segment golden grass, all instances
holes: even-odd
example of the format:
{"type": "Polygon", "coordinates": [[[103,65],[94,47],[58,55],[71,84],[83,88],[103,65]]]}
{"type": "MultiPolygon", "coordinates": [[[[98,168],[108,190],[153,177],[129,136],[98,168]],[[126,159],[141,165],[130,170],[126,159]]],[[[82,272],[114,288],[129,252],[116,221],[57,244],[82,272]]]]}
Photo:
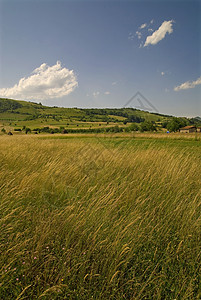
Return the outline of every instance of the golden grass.
{"type": "MultiPolygon", "coordinates": [[[[199,299],[200,295],[199,276],[200,272],[200,208],[201,204],[200,177],[200,152],[199,141],[194,141],[187,147],[178,147],[177,143],[170,147],[163,147],[150,135],[149,147],[137,146],[134,138],[123,147],[112,146],[95,139],[43,139],[31,136],[0,136],[0,188],[1,238],[1,276],[0,299],[157,299],[199,299]]],[[[144,134],[139,136],[145,138],[144,134]]]]}

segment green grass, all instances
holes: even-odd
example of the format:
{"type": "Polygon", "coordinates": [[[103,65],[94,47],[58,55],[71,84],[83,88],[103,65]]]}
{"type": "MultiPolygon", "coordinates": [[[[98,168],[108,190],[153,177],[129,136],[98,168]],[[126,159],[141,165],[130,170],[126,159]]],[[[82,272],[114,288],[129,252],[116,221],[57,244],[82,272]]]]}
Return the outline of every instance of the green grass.
{"type": "Polygon", "coordinates": [[[0,136],[0,159],[1,269],[0,299],[201,299],[200,278],[200,214],[201,210],[200,171],[201,155],[199,139],[169,135],[155,135],[139,135],[133,138],[119,135],[109,137],[81,136],[0,136]]]}

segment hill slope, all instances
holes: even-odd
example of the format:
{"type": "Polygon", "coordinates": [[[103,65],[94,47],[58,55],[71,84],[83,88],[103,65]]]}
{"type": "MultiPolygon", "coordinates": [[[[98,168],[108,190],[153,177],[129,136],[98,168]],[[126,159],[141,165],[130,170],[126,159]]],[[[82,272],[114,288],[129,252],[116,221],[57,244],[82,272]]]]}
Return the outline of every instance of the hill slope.
{"type": "MultiPolygon", "coordinates": [[[[170,122],[175,117],[140,110],[133,108],[107,108],[101,109],[97,108],[89,109],[54,107],[45,106],[39,103],[0,98],[0,127],[10,130],[19,129],[24,127],[28,127],[32,130],[35,128],[42,128],[46,127],[53,128],[72,128],[77,128],[77,127],[85,129],[94,128],[101,126],[114,126],[118,125],[123,127],[128,126],[133,123],[138,124],[145,121],[152,122],[155,126],[160,127],[162,123],[170,122]]],[[[185,122],[188,119],[184,118],[185,122]]]]}

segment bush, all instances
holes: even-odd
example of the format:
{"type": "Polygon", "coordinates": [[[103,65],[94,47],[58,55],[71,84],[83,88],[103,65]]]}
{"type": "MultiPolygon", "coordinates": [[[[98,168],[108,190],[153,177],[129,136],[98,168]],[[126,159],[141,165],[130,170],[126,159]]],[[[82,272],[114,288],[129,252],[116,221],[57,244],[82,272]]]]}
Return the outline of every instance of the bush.
{"type": "Polygon", "coordinates": [[[1,131],[2,133],[6,133],[6,131],[3,127],[1,131]]]}

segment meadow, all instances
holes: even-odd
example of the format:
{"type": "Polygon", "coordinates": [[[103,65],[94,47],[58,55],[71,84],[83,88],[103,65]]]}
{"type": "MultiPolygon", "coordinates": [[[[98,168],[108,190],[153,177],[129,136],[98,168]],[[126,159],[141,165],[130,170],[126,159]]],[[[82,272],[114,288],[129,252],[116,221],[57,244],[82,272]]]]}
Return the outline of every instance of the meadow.
{"type": "Polygon", "coordinates": [[[0,299],[201,299],[200,271],[201,239],[200,229],[201,197],[200,183],[201,143],[200,136],[169,134],[142,134],[90,135],[0,135],[0,187],[1,261],[0,299]]]}

